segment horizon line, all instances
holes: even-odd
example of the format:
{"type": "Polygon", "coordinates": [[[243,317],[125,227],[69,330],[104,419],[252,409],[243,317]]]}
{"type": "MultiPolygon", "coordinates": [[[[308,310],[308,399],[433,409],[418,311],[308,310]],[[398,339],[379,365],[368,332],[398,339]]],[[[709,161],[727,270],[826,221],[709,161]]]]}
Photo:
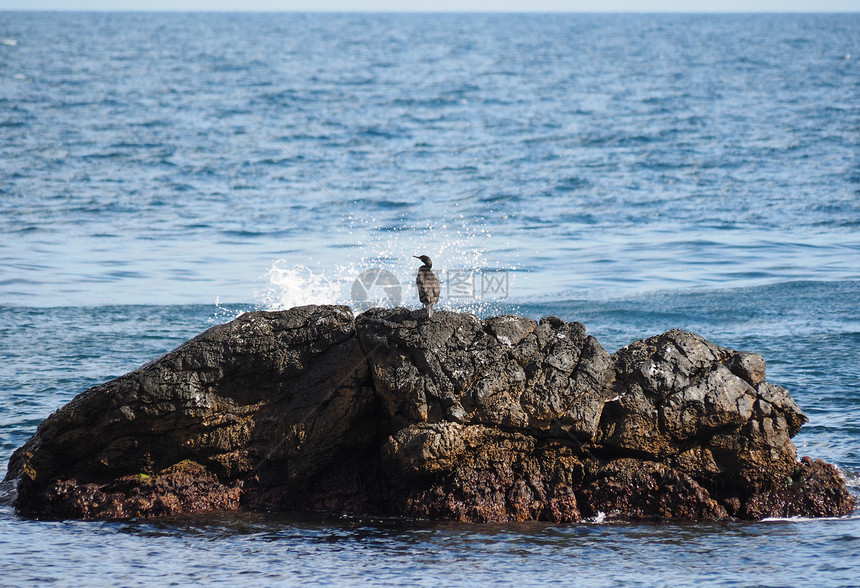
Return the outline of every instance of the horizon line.
{"type": "Polygon", "coordinates": [[[269,14],[420,14],[569,14],[596,14],[613,15],[633,14],[646,15],[650,14],[673,15],[747,15],[758,14],[762,15],[823,14],[859,14],[860,8],[853,10],[724,10],[590,10],[586,9],[576,10],[485,10],[475,9],[453,10],[425,10],[321,9],[308,10],[300,9],[258,9],[208,8],[204,9],[188,8],[129,9],[71,8],[31,8],[0,8],[0,12],[77,13],[204,13],[246,14],[250,13],[269,14]]]}

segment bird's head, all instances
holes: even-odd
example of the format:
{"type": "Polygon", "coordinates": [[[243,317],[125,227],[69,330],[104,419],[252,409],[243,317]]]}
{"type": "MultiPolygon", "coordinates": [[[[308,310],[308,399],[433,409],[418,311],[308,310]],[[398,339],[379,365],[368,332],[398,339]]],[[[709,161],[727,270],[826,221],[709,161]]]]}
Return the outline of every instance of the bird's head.
{"type": "Polygon", "coordinates": [[[433,267],[432,266],[432,262],[431,259],[427,256],[426,255],[416,256],[412,256],[422,261],[424,265],[425,265],[429,268],[433,267]]]}

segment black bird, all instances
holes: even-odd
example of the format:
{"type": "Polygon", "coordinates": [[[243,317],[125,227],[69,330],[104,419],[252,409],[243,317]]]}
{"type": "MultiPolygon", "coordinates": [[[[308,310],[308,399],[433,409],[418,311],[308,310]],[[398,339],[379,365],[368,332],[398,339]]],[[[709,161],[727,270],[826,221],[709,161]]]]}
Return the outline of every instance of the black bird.
{"type": "Polygon", "coordinates": [[[412,256],[422,261],[424,265],[420,266],[416,279],[416,283],[418,291],[419,299],[426,309],[428,318],[433,316],[433,305],[439,300],[440,288],[439,282],[435,274],[431,271],[432,265],[431,259],[425,255],[420,256],[412,256]]]}

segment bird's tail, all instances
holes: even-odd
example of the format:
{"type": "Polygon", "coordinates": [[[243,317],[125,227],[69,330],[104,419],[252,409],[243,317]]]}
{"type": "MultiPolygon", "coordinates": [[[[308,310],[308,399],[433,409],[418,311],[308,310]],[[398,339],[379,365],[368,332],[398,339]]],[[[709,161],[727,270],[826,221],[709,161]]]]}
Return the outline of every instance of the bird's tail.
{"type": "Polygon", "coordinates": [[[433,315],[433,304],[428,304],[427,307],[427,314],[428,318],[432,317],[433,315]]]}

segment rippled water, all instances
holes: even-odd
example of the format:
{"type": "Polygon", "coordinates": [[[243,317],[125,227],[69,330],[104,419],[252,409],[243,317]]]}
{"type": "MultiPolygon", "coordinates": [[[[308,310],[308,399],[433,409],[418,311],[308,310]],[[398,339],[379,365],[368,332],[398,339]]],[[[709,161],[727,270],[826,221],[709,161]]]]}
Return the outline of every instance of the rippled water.
{"type": "Polygon", "coordinates": [[[71,304],[251,301],[273,261],[310,265],[334,278],[336,266],[357,268],[377,260],[409,275],[405,255],[427,251],[442,269],[470,264],[517,270],[517,293],[613,291],[810,279],[857,279],[860,104],[860,31],[858,16],[380,15],[275,15],[7,14],[0,33],[17,44],[0,46],[2,214],[0,222],[8,263],[0,284],[4,302],[46,305],[71,304]]]}
{"type": "Polygon", "coordinates": [[[558,583],[588,586],[719,585],[758,586],[802,585],[815,578],[826,578],[823,584],[848,585],[856,584],[856,555],[858,535],[844,532],[845,523],[836,521],[657,525],[581,525],[560,527],[543,524],[471,527],[446,523],[411,523],[350,518],[242,517],[222,516],[187,522],[128,524],[64,522],[30,524],[18,538],[18,546],[3,545],[24,561],[5,567],[13,580],[64,583],[67,572],[51,553],[33,552],[27,540],[46,541],[54,553],[72,551],[98,559],[92,566],[82,566],[75,576],[84,583],[135,585],[151,581],[181,584],[301,584],[442,586],[490,583],[532,586],[558,583]],[[165,579],[162,571],[173,570],[165,579]]]}
{"type": "MultiPolygon", "coordinates": [[[[130,371],[212,325],[246,310],[316,302],[353,303],[352,283],[365,268],[388,268],[404,285],[401,302],[415,306],[413,254],[429,253],[444,284],[440,306],[489,314],[505,312],[579,320],[610,350],[678,326],[725,346],[764,354],[770,380],[786,387],[811,419],[795,440],[801,452],[839,464],[855,493],[860,482],[860,15],[753,16],[73,14],[0,12],[0,466],[48,414],[88,387],[130,371]]],[[[848,585],[857,583],[860,514],[836,520],[714,524],[470,526],[326,516],[225,515],[154,523],[28,522],[0,505],[0,570],[5,584],[284,583],[453,585],[465,583],[619,585],[848,585]]]]}

